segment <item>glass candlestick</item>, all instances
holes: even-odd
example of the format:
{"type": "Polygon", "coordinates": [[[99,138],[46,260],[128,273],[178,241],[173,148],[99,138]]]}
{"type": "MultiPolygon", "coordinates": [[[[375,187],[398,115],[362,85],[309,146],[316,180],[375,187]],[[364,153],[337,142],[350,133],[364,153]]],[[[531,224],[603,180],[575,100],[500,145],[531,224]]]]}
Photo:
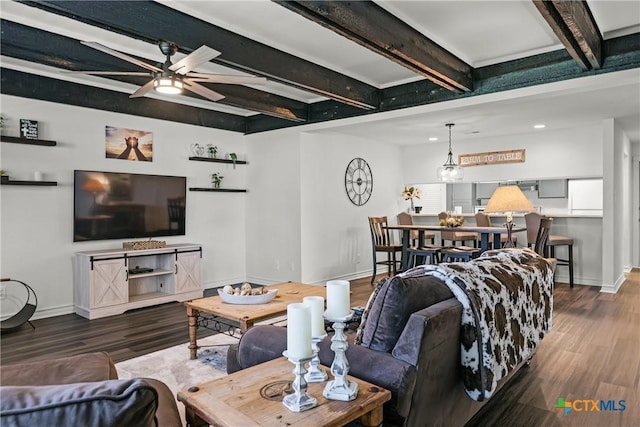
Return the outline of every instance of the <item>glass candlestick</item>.
{"type": "Polygon", "coordinates": [[[348,344],[344,330],[346,326],[346,322],[353,317],[353,310],[347,316],[340,318],[333,318],[325,317],[328,321],[333,322],[334,335],[331,340],[332,341],[331,348],[334,352],[334,359],[330,369],[334,379],[328,382],[324,389],[323,394],[324,397],[331,400],[350,401],[356,398],[358,391],[358,384],[347,379],[347,375],[349,371],[349,364],[346,355],[346,351],[348,344]]]}
{"type": "Polygon", "coordinates": [[[328,379],[327,373],[323,370],[319,368],[320,362],[318,355],[319,351],[318,344],[327,336],[326,332],[324,335],[316,337],[312,337],[312,351],[316,354],[311,360],[309,364],[309,370],[304,376],[307,382],[323,382],[328,379]]]}
{"type": "Polygon", "coordinates": [[[304,365],[315,357],[315,353],[310,357],[305,357],[301,358],[288,356],[287,351],[284,351],[283,354],[289,361],[295,365],[293,372],[295,376],[292,386],[294,393],[284,397],[282,402],[285,407],[293,412],[302,412],[317,406],[317,399],[307,393],[307,383],[304,377],[304,375],[307,371],[304,365]]]}

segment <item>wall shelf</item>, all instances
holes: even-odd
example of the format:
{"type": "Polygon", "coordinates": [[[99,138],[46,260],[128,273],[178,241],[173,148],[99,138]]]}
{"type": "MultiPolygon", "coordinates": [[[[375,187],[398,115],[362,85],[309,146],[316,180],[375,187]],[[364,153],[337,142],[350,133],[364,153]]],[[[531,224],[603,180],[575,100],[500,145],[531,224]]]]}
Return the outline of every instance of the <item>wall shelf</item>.
{"type": "Polygon", "coordinates": [[[57,182],[53,181],[33,181],[21,180],[17,180],[1,179],[0,185],[8,185],[31,186],[57,186],[57,182]]]}
{"type": "Polygon", "coordinates": [[[25,138],[8,136],[2,135],[0,137],[0,141],[7,143],[15,143],[28,145],[49,146],[56,146],[58,142],[54,141],[35,139],[29,139],[25,138]]]}
{"type": "MultiPolygon", "coordinates": [[[[194,161],[213,162],[231,164],[234,162],[230,159],[224,159],[205,157],[197,157],[193,156],[188,159],[194,161]]],[[[247,161],[238,160],[234,163],[239,164],[243,164],[241,165],[247,164],[247,161]]]]}
{"type": "Polygon", "coordinates": [[[189,191],[210,192],[247,192],[247,190],[245,189],[237,189],[217,188],[195,187],[191,187],[190,186],[189,191]]]}

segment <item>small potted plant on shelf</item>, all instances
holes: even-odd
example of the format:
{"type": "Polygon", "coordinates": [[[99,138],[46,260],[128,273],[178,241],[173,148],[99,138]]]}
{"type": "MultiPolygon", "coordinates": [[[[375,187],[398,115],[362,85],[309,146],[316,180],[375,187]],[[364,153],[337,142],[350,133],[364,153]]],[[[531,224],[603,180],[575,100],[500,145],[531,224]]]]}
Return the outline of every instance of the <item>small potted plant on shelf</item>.
{"type": "Polygon", "coordinates": [[[211,181],[215,189],[216,188],[220,188],[221,183],[224,177],[219,173],[214,173],[212,174],[211,175],[211,181]]]}
{"type": "Polygon", "coordinates": [[[216,158],[218,147],[211,144],[208,144],[208,153],[210,158],[216,158]]]}
{"type": "Polygon", "coordinates": [[[7,170],[0,170],[0,180],[3,182],[8,182],[9,179],[8,172],[7,170]]]}
{"type": "Polygon", "coordinates": [[[234,170],[236,168],[237,156],[238,155],[234,152],[230,153],[229,152],[229,157],[232,161],[234,170]]]}

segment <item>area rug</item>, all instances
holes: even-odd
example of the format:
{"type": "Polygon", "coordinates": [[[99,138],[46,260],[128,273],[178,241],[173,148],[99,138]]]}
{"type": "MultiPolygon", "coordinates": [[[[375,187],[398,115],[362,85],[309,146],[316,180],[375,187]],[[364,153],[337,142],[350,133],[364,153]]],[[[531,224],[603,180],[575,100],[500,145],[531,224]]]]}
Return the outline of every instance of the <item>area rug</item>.
{"type": "MultiPolygon", "coordinates": [[[[219,334],[198,339],[198,358],[191,361],[188,343],[182,344],[115,364],[120,379],[139,378],[151,378],[159,380],[167,385],[175,397],[180,390],[211,380],[222,377],[226,375],[226,355],[230,344],[238,342],[238,338],[234,338],[224,334],[219,334]]],[[[183,424],[185,420],[183,403],[177,402],[183,424]]]]}

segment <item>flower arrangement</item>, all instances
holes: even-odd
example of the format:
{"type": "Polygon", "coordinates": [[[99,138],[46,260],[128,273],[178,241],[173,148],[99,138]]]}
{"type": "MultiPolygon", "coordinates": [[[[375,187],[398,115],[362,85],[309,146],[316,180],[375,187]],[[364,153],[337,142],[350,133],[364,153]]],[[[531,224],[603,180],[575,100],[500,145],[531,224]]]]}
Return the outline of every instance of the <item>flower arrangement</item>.
{"type": "Polygon", "coordinates": [[[459,227],[463,225],[464,223],[464,217],[460,216],[455,217],[451,216],[448,216],[448,217],[439,221],[439,225],[441,226],[452,227],[459,227]]]}
{"type": "Polygon", "coordinates": [[[405,186],[401,194],[403,196],[404,200],[410,200],[411,204],[411,211],[415,211],[414,204],[414,198],[419,199],[420,199],[421,193],[420,189],[417,188],[412,186],[410,187],[405,186]]]}

